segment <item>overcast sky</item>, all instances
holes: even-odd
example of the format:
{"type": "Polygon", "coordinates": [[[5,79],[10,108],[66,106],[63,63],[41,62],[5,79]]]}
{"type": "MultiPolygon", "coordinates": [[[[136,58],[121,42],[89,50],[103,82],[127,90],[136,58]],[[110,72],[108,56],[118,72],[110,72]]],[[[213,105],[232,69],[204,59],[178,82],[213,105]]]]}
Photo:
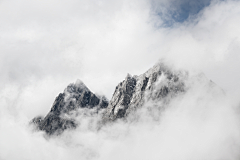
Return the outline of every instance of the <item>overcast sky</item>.
{"type": "Polygon", "coordinates": [[[186,155],[198,153],[200,159],[215,157],[215,159],[235,159],[239,154],[240,136],[239,114],[232,109],[233,104],[239,103],[240,93],[240,1],[234,0],[105,0],[0,0],[0,159],[5,157],[15,159],[37,158],[42,159],[78,159],[80,155],[91,155],[93,151],[100,154],[102,159],[113,159],[118,152],[117,158],[124,159],[123,155],[131,155],[134,159],[145,154],[154,155],[160,147],[164,153],[162,159],[173,156],[186,160],[186,155]],[[202,72],[226,92],[231,100],[223,98],[217,94],[213,94],[201,85],[196,88],[199,90],[188,92],[184,98],[172,103],[172,108],[166,112],[161,127],[156,127],[151,123],[134,126],[130,130],[120,123],[99,133],[85,132],[80,132],[82,128],[78,129],[72,137],[66,136],[64,142],[73,141],[77,147],[72,146],[68,148],[59,141],[47,141],[40,135],[32,134],[26,127],[31,119],[38,115],[46,115],[58,94],[64,90],[68,84],[80,79],[95,93],[104,94],[110,99],[117,84],[123,80],[127,74],[138,75],[143,73],[155,64],[160,59],[164,59],[168,63],[180,69],[184,69],[194,73],[202,72]],[[154,150],[147,152],[142,147],[142,143],[149,146],[156,144],[154,150]],[[232,142],[236,144],[231,151],[232,142]],[[203,100],[199,104],[199,96],[203,100]],[[90,137],[92,141],[85,141],[90,137]],[[176,154],[172,154],[173,147],[176,154]],[[132,148],[136,152],[129,152],[132,148]],[[232,99],[236,100],[232,104],[232,99]],[[117,139],[113,140],[111,136],[117,139]],[[141,140],[147,137],[145,141],[141,140]]]}
{"type": "Polygon", "coordinates": [[[240,2],[233,0],[205,0],[201,1],[193,0],[124,0],[116,1],[104,0],[100,1],[94,0],[83,1],[73,0],[36,0],[32,1],[28,0],[0,0],[0,76],[1,82],[0,87],[1,103],[5,105],[11,102],[12,107],[20,107],[32,112],[46,113],[56,96],[70,83],[80,79],[94,92],[104,94],[110,99],[117,84],[124,79],[127,73],[139,75],[155,64],[160,59],[164,58],[178,67],[205,73],[208,77],[227,92],[239,97],[240,87],[240,76],[239,72],[240,64],[240,43],[239,39],[240,33],[240,2]]]}

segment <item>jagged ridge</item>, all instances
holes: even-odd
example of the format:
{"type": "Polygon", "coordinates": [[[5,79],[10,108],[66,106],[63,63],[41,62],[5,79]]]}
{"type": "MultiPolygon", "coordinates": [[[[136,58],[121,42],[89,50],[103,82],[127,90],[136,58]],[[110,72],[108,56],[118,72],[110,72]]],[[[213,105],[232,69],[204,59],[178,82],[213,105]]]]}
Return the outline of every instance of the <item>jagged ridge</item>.
{"type": "Polygon", "coordinates": [[[184,79],[187,77],[187,72],[179,71],[175,71],[171,69],[167,66],[162,63],[158,63],[153,67],[143,74],[138,76],[132,76],[128,73],[124,81],[120,82],[116,88],[111,100],[109,103],[103,95],[103,97],[97,96],[90,91],[85,85],[82,81],[78,80],[75,84],[68,85],[64,92],[59,94],[56,98],[52,107],[50,111],[45,118],[37,117],[32,120],[32,123],[36,124],[37,128],[44,131],[49,135],[62,133],[65,129],[77,127],[77,122],[74,121],[74,119],[65,118],[61,115],[69,114],[73,111],[75,111],[79,108],[87,108],[106,109],[105,113],[102,118],[102,124],[107,123],[105,122],[113,121],[119,118],[123,118],[134,112],[137,108],[142,107],[144,103],[149,102],[153,103],[156,102],[161,101],[167,104],[170,99],[176,96],[180,93],[184,93],[185,91],[184,79]]]}
{"type": "Polygon", "coordinates": [[[124,81],[119,84],[116,88],[112,98],[107,108],[106,113],[104,117],[104,121],[111,121],[116,119],[126,117],[130,113],[142,106],[143,106],[144,102],[151,101],[156,101],[163,100],[167,101],[167,97],[171,97],[175,96],[179,93],[181,93],[185,91],[183,79],[187,76],[187,72],[174,71],[169,68],[162,63],[157,63],[154,67],[149,69],[148,71],[143,74],[139,76],[132,76],[128,74],[124,81]]]}

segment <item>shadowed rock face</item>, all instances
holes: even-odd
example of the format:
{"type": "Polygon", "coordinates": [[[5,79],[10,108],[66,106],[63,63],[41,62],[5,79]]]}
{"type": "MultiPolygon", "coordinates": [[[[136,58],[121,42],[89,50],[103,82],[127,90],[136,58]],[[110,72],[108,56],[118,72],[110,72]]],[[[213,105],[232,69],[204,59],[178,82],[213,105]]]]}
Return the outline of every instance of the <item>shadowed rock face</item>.
{"type": "Polygon", "coordinates": [[[79,108],[95,108],[98,110],[105,108],[108,106],[108,102],[105,97],[103,97],[97,96],[90,91],[79,79],[75,84],[72,84],[68,85],[64,92],[59,94],[56,98],[50,111],[45,118],[39,117],[34,118],[32,121],[37,127],[40,130],[44,131],[48,134],[50,135],[55,134],[60,134],[66,129],[76,128],[78,124],[74,121],[75,120],[62,115],[69,115],[72,111],[76,111],[79,108]]]}

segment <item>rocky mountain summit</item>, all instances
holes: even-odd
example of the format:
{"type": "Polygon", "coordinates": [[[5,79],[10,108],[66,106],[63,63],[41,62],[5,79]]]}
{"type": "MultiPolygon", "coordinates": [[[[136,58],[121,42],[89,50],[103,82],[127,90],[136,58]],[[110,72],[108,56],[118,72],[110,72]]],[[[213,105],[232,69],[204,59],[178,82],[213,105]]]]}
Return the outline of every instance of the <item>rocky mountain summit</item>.
{"type": "Polygon", "coordinates": [[[72,111],[76,111],[79,108],[88,108],[90,109],[95,108],[98,110],[104,109],[108,106],[108,102],[106,98],[103,96],[98,96],[91,92],[82,81],[78,80],[77,79],[76,83],[73,83],[67,86],[67,87],[62,94],[61,92],[56,98],[49,113],[44,118],[40,117],[35,117],[32,121],[31,123],[35,124],[39,130],[45,131],[49,135],[62,133],[65,129],[76,128],[78,123],[74,121],[76,120],[63,115],[70,115],[72,111]]]}
{"type": "Polygon", "coordinates": [[[69,115],[73,112],[80,108],[84,108],[101,110],[105,110],[103,115],[101,124],[105,125],[104,124],[108,122],[112,122],[119,118],[126,118],[129,114],[134,112],[137,108],[141,107],[146,103],[150,102],[153,104],[161,101],[167,104],[171,99],[179,94],[184,93],[185,89],[184,80],[187,76],[187,72],[179,71],[174,71],[169,67],[162,63],[158,63],[143,74],[136,76],[131,76],[129,73],[124,80],[118,84],[112,97],[110,102],[103,96],[98,96],[91,92],[82,81],[78,80],[75,84],[68,85],[64,92],[59,94],[55,100],[51,109],[45,118],[37,117],[32,120],[32,123],[36,125],[38,129],[44,131],[49,135],[62,133],[66,129],[72,128],[76,128],[78,124],[75,120],[63,115],[69,115]]]}
{"type": "Polygon", "coordinates": [[[143,105],[147,102],[151,102],[152,103],[160,101],[165,101],[166,104],[169,97],[173,97],[180,93],[185,91],[184,81],[183,81],[187,74],[186,72],[174,71],[162,63],[159,63],[140,76],[131,76],[129,73],[126,77],[125,80],[118,84],[116,88],[112,98],[107,108],[106,114],[103,118],[105,121],[114,120],[118,118],[122,118],[127,116],[127,115],[143,105]]]}

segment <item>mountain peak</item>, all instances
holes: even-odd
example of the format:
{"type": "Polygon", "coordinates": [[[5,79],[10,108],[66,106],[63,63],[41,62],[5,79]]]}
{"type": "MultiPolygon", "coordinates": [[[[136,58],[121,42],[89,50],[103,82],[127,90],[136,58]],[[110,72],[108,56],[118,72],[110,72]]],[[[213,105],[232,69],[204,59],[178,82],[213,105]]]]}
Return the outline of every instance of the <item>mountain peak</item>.
{"type": "Polygon", "coordinates": [[[79,79],[74,83],[69,84],[65,90],[57,96],[50,111],[45,118],[41,118],[37,117],[32,121],[39,129],[45,131],[49,135],[62,133],[65,129],[72,128],[76,128],[78,124],[74,119],[67,119],[63,117],[72,117],[66,115],[70,115],[74,111],[76,111],[80,108],[92,109],[96,109],[97,114],[99,109],[104,109],[104,114],[102,118],[102,123],[113,121],[118,118],[122,118],[126,117],[135,110],[140,107],[149,102],[152,104],[156,103],[160,101],[164,104],[168,104],[168,99],[173,97],[180,93],[185,92],[184,76],[183,72],[175,71],[170,67],[161,62],[159,62],[151,68],[144,73],[138,76],[133,76],[128,73],[124,80],[117,85],[110,102],[103,96],[97,95],[91,92],[87,86],[79,79]],[[62,114],[67,116],[61,116],[62,114]]]}
{"type": "Polygon", "coordinates": [[[104,117],[104,121],[114,120],[118,118],[122,118],[127,116],[131,112],[137,108],[141,107],[146,101],[151,101],[167,99],[164,97],[173,96],[180,92],[184,92],[184,86],[183,79],[180,72],[174,71],[170,67],[166,65],[162,62],[159,62],[151,68],[144,73],[138,76],[134,76],[132,77],[129,73],[126,77],[124,81],[120,82],[116,88],[112,98],[107,108],[106,113],[104,117]]]}
{"type": "Polygon", "coordinates": [[[48,134],[50,135],[55,134],[61,134],[65,129],[72,128],[76,128],[77,124],[74,119],[67,119],[60,115],[67,115],[71,113],[73,111],[77,111],[77,109],[82,108],[95,108],[98,110],[105,108],[108,106],[108,102],[105,96],[98,96],[91,92],[87,87],[82,81],[78,79],[75,83],[70,83],[64,91],[64,92],[59,94],[56,98],[50,111],[45,118],[41,119],[37,117],[32,120],[32,122],[36,125],[39,130],[43,130],[44,131],[48,134]]]}
{"type": "Polygon", "coordinates": [[[85,91],[90,91],[88,88],[81,80],[77,79],[75,83],[73,83],[69,84],[65,90],[64,89],[64,93],[81,93],[85,91]]]}
{"type": "Polygon", "coordinates": [[[85,89],[89,90],[85,84],[83,83],[84,82],[79,79],[77,79],[75,83],[75,85],[76,87],[81,89],[85,89]]]}

